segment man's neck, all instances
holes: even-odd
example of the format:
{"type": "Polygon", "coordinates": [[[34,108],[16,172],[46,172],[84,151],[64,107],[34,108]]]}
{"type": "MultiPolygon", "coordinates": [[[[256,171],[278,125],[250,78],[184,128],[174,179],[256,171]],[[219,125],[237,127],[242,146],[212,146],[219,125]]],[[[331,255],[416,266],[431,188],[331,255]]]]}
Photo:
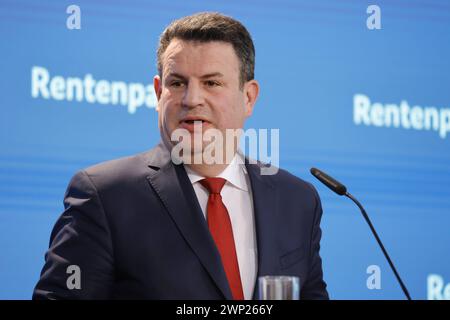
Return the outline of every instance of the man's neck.
{"type": "Polygon", "coordinates": [[[221,173],[231,164],[236,161],[237,161],[236,157],[238,157],[238,152],[235,151],[233,158],[231,158],[231,162],[229,159],[228,162],[230,163],[218,164],[183,164],[186,166],[197,174],[202,176],[205,177],[215,177],[219,175],[221,173]]]}
{"type": "Polygon", "coordinates": [[[221,173],[227,168],[228,164],[216,164],[212,165],[202,164],[184,164],[187,166],[196,173],[202,176],[207,177],[213,177],[217,176],[221,173]]]}

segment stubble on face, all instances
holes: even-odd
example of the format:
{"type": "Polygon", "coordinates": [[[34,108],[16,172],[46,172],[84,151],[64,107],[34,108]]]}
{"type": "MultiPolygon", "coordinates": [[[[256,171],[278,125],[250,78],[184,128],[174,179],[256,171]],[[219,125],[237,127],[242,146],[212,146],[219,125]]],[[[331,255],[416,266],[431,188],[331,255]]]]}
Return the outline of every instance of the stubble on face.
{"type": "MultiPolygon", "coordinates": [[[[158,98],[158,120],[162,138],[165,144],[171,149],[177,142],[171,141],[171,136],[176,130],[183,129],[191,133],[191,145],[194,146],[194,124],[201,124],[203,134],[210,129],[216,129],[222,133],[224,150],[232,141],[226,141],[226,129],[242,129],[246,118],[250,114],[245,102],[245,94],[240,85],[240,68],[239,60],[232,45],[228,43],[215,41],[206,43],[173,39],[167,48],[162,58],[162,79],[159,79],[159,88],[155,84],[155,89],[159,89],[158,98]]],[[[210,142],[201,141],[199,145],[204,149],[210,142]]],[[[234,152],[240,141],[233,141],[234,152]]],[[[192,149],[193,152],[200,151],[192,149]]]]}

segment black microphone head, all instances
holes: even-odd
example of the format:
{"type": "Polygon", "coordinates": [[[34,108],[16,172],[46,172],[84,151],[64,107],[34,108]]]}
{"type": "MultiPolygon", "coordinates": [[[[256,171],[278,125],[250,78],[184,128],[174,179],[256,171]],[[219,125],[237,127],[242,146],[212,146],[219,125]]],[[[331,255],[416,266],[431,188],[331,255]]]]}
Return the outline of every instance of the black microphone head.
{"type": "Polygon", "coordinates": [[[325,173],[318,169],[314,167],[310,169],[311,174],[333,191],[339,195],[345,195],[347,192],[347,188],[341,183],[325,173]]]}

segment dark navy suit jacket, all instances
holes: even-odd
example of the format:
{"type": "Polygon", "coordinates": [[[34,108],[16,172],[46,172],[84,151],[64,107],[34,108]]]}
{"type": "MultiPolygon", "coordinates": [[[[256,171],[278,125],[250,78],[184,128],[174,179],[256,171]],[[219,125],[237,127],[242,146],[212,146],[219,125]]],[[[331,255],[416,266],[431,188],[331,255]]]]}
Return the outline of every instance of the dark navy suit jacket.
{"type": "MultiPolygon", "coordinates": [[[[231,293],[217,248],[211,235],[192,186],[183,166],[173,164],[166,149],[160,144],[148,152],[125,158],[106,162],[78,172],[72,179],[66,192],[64,202],[65,210],[56,223],[51,235],[50,246],[45,258],[45,264],[33,294],[33,299],[232,299],[231,293]],[[67,280],[73,273],[67,270],[71,264],[80,267],[81,289],[68,289],[67,280]]],[[[249,164],[247,159],[246,166],[251,184],[254,207],[258,257],[258,276],[269,275],[288,275],[300,277],[301,299],[328,299],[326,285],[323,280],[322,265],[319,253],[321,234],[320,223],[322,212],[320,198],[312,185],[280,169],[276,175],[260,175],[261,164],[249,164]]],[[[254,294],[257,299],[258,288],[256,280],[254,294]]]]}

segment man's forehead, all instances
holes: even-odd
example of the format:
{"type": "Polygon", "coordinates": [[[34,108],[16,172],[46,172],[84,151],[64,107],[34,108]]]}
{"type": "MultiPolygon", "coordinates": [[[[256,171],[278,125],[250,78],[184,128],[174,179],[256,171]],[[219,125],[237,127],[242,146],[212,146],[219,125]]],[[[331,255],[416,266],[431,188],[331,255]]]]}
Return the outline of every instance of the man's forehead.
{"type": "Polygon", "coordinates": [[[233,73],[239,71],[239,62],[233,47],[230,43],[219,41],[202,42],[196,41],[186,41],[178,39],[173,39],[167,48],[163,56],[163,71],[167,76],[170,72],[179,74],[183,72],[196,73],[200,75],[218,72],[225,74],[233,73]]]}

